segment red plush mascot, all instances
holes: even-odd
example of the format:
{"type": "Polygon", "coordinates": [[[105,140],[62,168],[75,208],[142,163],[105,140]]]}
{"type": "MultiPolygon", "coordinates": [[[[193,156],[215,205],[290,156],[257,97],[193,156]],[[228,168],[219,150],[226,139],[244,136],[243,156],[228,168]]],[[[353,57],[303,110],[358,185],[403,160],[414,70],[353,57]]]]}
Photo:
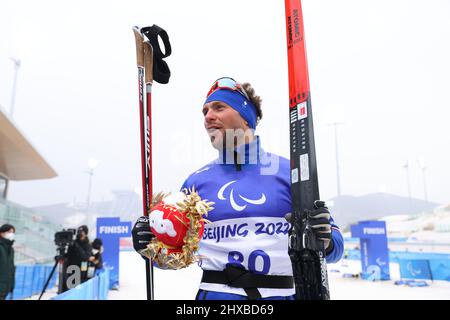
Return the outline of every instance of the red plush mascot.
{"type": "Polygon", "coordinates": [[[205,220],[204,217],[212,208],[213,202],[209,202],[201,199],[197,192],[193,189],[166,196],[159,194],[154,201],[149,216],[151,232],[156,236],[148,246],[148,255],[160,268],[167,269],[178,269],[186,267],[198,259],[194,254],[198,249],[198,245],[203,233],[205,220]]]}

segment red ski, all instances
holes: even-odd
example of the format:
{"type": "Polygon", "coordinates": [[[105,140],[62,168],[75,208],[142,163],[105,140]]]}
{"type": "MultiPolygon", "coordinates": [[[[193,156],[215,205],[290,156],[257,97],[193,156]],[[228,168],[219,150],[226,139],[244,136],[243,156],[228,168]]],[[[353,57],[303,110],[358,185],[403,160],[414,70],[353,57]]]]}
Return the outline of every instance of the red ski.
{"type": "Polygon", "coordinates": [[[329,293],[325,252],[323,242],[316,239],[308,224],[307,211],[313,209],[314,201],[320,199],[319,191],[311,103],[310,91],[301,4],[301,0],[285,0],[288,59],[289,87],[290,144],[291,174],[291,196],[292,206],[291,223],[292,227],[289,233],[289,254],[291,259],[296,290],[296,298],[302,300],[329,300],[329,293]]]}

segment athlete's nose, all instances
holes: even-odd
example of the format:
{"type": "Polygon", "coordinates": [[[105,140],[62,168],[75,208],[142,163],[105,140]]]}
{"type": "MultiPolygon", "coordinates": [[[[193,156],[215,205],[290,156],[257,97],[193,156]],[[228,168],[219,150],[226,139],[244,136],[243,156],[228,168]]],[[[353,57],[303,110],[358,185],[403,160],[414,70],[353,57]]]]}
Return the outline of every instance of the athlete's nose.
{"type": "Polygon", "coordinates": [[[216,116],[214,110],[211,108],[210,108],[206,110],[204,114],[205,120],[206,123],[210,123],[210,122],[215,120],[216,118],[216,116]]]}

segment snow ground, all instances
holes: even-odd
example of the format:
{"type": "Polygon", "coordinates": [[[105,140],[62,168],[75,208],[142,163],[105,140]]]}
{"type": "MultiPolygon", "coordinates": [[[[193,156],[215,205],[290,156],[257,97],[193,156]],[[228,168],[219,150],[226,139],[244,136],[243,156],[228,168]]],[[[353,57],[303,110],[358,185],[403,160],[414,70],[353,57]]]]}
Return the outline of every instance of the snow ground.
{"type": "MultiPolygon", "coordinates": [[[[154,282],[155,300],[193,300],[197,292],[201,277],[201,270],[197,265],[193,265],[187,268],[179,270],[161,270],[157,268],[153,268],[154,272],[154,282]]],[[[145,262],[135,251],[120,251],[119,290],[109,291],[108,300],[146,300],[145,272],[145,262]]]]}
{"type": "MultiPolygon", "coordinates": [[[[394,281],[400,279],[398,264],[391,263],[390,268],[392,281],[373,282],[362,280],[358,278],[343,278],[342,273],[358,273],[361,267],[359,261],[348,261],[346,262],[329,265],[329,281],[331,298],[335,300],[450,300],[450,282],[444,281],[435,281],[427,287],[411,287],[394,285],[394,281]],[[338,269],[342,272],[332,272],[338,269]]],[[[186,269],[174,271],[160,270],[154,267],[155,295],[155,300],[194,300],[201,277],[201,270],[196,264],[186,269]]],[[[145,278],[145,264],[142,258],[133,251],[121,251],[120,256],[120,290],[110,291],[109,300],[140,300],[146,299],[145,278]]]]}

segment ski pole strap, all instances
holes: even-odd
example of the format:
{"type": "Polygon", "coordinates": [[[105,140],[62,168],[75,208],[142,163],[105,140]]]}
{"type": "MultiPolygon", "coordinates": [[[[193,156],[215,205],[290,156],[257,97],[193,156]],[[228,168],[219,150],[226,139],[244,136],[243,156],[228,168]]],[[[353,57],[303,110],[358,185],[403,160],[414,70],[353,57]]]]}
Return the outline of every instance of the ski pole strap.
{"type": "Polygon", "coordinates": [[[225,284],[231,287],[239,288],[243,288],[250,300],[255,300],[261,298],[261,295],[257,288],[268,288],[285,289],[294,288],[293,276],[280,276],[256,274],[244,269],[234,266],[229,265],[222,271],[203,270],[202,282],[207,283],[225,284]]]}
{"type": "Polygon", "coordinates": [[[168,84],[171,73],[169,68],[167,64],[163,59],[167,57],[171,54],[171,47],[168,35],[166,31],[157,25],[154,25],[150,27],[145,27],[141,29],[142,34],[147,38],[151,45],[153,49],[153,80],[154,80],[162,84],[168,84]],[[162,39],[164,46],[164,54],[162,51],[158,40],[158,36],[162,39]]]}

